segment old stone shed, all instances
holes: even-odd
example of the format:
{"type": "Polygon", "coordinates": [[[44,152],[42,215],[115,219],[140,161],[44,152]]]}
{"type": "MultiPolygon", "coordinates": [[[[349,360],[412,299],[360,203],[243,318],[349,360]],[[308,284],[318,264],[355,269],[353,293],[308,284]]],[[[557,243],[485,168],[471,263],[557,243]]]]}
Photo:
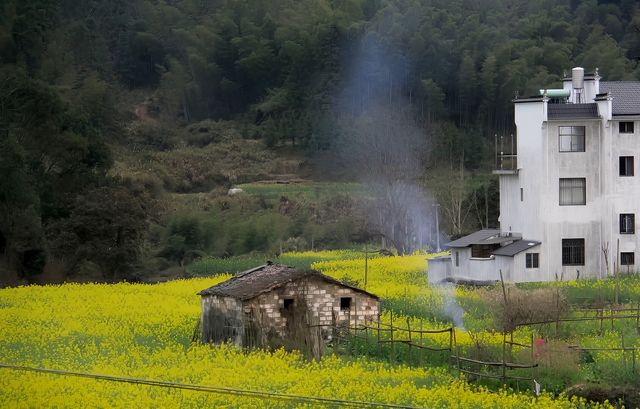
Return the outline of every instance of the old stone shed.
{"type": "Polygon", "coordinates": [[[287,346],[298,348],[312,347],[314,356],[318,357],[318,349],[330,335],[332,327],[342,324],[354,325],[376,319],[379,313],[379,300],[377,296],[324,275],[314,270],[304,270],[282,265],[269,263],[241,273],[224,282],[200,292],[202,305],[201,325],[203,342],[232,342],[240,346],[287,346]]]}

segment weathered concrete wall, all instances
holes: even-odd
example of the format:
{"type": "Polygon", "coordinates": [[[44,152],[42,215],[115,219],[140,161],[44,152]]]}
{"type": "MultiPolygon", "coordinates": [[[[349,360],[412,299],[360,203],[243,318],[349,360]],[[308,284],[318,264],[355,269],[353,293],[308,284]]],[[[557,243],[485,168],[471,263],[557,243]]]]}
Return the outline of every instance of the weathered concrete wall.
{"type": "Polygon", "coordinates": [[[430,259],[428,262],[428,267],[427,271],[429,283],[441,283],[447,279],[452,277],[452,259],[449,255],[445,257],[441,257],[430,259]]]}

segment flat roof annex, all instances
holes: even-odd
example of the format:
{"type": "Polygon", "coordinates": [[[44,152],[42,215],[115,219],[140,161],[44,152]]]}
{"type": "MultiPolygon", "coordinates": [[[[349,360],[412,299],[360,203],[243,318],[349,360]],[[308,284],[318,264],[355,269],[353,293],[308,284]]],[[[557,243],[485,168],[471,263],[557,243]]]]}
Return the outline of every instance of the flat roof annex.
{"type": "Polygon", "coordinates": [[[467,247],[473,244],[482,244],[482,242],[495,236],[498,237],[500,236],[500,229],[483,229],[465,236],[446,244],[448,247],[457,248],[462,248],[467,247]]]}
{"type": "Polygon", "coordinates": [[[537,246],[541,244],[541,242],[532,240],[522,239],[514,242],[505,246],[499,248],[492,252],[493,255],[502,256],[512,257],[519,253],[527,250],[537,246]]]}

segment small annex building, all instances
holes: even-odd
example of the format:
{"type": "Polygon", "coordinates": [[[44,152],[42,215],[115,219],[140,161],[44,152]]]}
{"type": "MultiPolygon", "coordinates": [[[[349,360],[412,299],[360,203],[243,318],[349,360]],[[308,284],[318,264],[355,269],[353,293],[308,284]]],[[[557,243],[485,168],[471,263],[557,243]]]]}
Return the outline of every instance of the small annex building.
{"type": "Polygon", "coordinates": [[[231,342],[242,347],[257,347],[282,346],[294,348],[304,346],[313,348],[313,356],[317,357],[322,344],[330,335],[331,328],[337,325],[355,325],[378,318],[379,310],[379,298],[375,295],[322,274],[316,270],[296,268],[277,264],[268,263],[240,273],[230,279],[200,292],[202,309],[201,323],[202,341],[206,343],[231,342]]]}

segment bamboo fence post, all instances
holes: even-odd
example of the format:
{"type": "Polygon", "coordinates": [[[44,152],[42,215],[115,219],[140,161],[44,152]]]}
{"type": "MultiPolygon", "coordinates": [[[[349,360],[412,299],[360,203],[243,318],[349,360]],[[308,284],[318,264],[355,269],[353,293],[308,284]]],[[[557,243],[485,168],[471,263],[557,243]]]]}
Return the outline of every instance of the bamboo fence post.
{"type": "MultiPolygon", "coordinates": [[[[423,345],[423,320],[421,317],[420,322],[420,346],[422,347],[423,345]]],[[[420,348],[419,353],[419,363],[420,367],[423,367],[423,359],[424,349],[425,348],[420,348]]]]}
{"type": "Polygon", "coordinates": [[[369,349],[369,324],[366,319],[364,325],[365,338],[365,342],[364,349],[365,354],[367,354],[370,352],[369,349]]]}
{"type": "Polygon", "coordinates": [[[378,352],[378,356],[381,357],[382,357],[381,336],[381,331],[380,314],[378,314],[377,327],[377,336],[378,352]]]}
{"type": "Polygon", "coordinates": [[[390,318],[390,330],[391,350],[391,363],[393,364],[395,361],[395,348],[394,337],[393,316],[393,311],[391,311],[390,318]]]}
{"type": "MultiPolygon", "coordinates": [[[[535,365],[535,360],[534,341],[534,337],[532,332],[530,338],[531,342],[530,347],[530,351],[531,365],[535,365]]],[[[535,396],[535,383],[536,367],[533,367],[531,371],[531,377],[532,379],[531,384],[532,392],[535,396]]]]}
{"type": "Polygon", "coordinates": [[[603,307],[599,310],[600,320],[600,325],[599,334],[602,335],[603,333],[603,328],[604,310],[604,306],[601,306],[603,307]]]}
{"type": "Polygon", "coordinates": [[[559,288],[556,288],[555,301],[556,299],[556,322],[555,331],[556,337],[558,336],[559,328],[560,317],[559,306],[559,288]]]}
{"type": "Polygon", "coordinates": [[[502,374],[501,378],[503,386],[506,386],[506,333],[503,332],[503,340],[502,361],[502,374]]]}
{"type": "Polygon", "coordinates": [[[460,359],[459,348],[457,344],[457,339],[456,334],[455,327],[452,327],[452,330],[454,345],[456,352],[456,361],[458,372],[459,375],[460,373],[460,368],[461,370],[460,363],[460,359]]]}
{"type": "Polygon", "coordinates": [[[410,323],[410,319],[411,318],[407,317],[407,327],[409,336],[408,351],[408,361],[410,368],[412,364],[412,335],[410,323]]]}
{"type": "MultiPolygon", "coordinates": [[[[505,284],[504,282],[502,270],[500,268],[499,272],[501,285],[502,289],[504,304],[504,308],[505,314],[508,310],[508,302],[505,284]]],[[[503,325],[503,334],[508,329],[505,327],[510,324],[510,322],[505,324],[507,324],[507,325],[503,325]]]]}
{"type": "Polygon", "coordinates": [[[622,350],[623,364],[625,371],[627,368],[627,363],[625,343],[624,335],[624,331],[622,329],[621,334],[621,340],[622,350]]]}
{"type": "Polygon", "coordinates": [[[448,361],[449,365],[449,369],[453,368],[452,367],[452,363],[453,345],[453,327],[451,327],[449,331],[449,357],[448,361]]]}
{"type": "Polygon", "coordinates": [[[640,302],[638,302],[636,318],[636,328],[639,335],[640,333],[640,302]]]}
{"type": "Polygon", "coordinates": [[[611,323],[611,329],[613,332],[614,328],[614,314],[615,316],[614,309],[616,308],[615,304],[611,309],[610,311],[611,323]]]}
{"type": "Polygon", "coordinates": [[[513,331],[511,331],[510,334],[509,355],[510,359],[513,363],[513,331]]]}

